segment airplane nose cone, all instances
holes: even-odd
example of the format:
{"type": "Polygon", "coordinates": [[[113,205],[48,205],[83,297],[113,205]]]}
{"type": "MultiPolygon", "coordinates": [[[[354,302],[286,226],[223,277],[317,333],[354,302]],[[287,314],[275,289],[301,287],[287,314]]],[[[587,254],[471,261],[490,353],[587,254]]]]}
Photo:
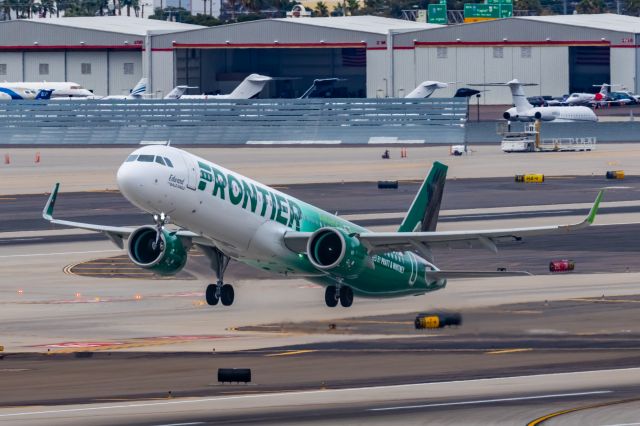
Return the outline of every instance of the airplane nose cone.
{"type": "Polygon", "coordinates": [[[116,177],[118,186],[121,192],[127,199],[131,199],[134,195],[136,191],[136,187],[135,168],[129,163],[125,163],[120,166],[117,172],[117,176],[116,177]]]}

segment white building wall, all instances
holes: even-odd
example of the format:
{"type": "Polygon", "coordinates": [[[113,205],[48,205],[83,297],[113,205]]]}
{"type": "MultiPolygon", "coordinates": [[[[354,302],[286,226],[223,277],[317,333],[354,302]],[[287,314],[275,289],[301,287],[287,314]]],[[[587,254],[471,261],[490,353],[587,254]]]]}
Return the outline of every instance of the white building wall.
{"type": "Polygon", "coordinates": [[[109,95],[127,95],[131,90],[143,76],[142,61],[143,52],[127,51],[111,51],[108,58],[109,66],[109,95]],[[125,74],[125,63],[133,63],[133,74],[125,74]]]}
{"type": "Polygon", "coordinates": [[[630,48],[610,48],[610,55],[611,79],[611,84],[619,84],[622,86],[614,87],[613,90],[618,90],[622,87],[628,90],[635,91],[635,79],[636,49],[630,48]]]}
{"type": "MultiPolygon", "coordinates": [[[[437,48],[439,47],[429,47],[425,48],[415,48],[416,64],[416,80],[418,84],[426,80],[446,82],[453,82],[454,80],[457,67],[456,49],[449,47],[437,48]]],[[[434,93],[433,97],[451,97],[455,92],[455,86],[451,85],[448,89],[440,89],[434,93]]]]}
{"type": "Polygon", "coordinates": [[[419,82],[416,82],[415,75],[416,68],[415,63],[415,49],[409,50],[394,50],[394,88],[395,90],[394,97],[404,97],[414,89],[419,82]]]}
{"type": "MultiPolygon", "coordinates": [[[[525,94],[528,96],[533,96],[548,95],[543,90],[540,77],[542,72],[540,63],[541,47],[533,46],[517,46],[512,48],[512,70],[512,79],[517,79],[523,83],[528,83],[537,84],[534,86],[524,87],[525,94]]],[[[505,90],[509,95],[508,104],[512,102],[510,95],[509,90],[505,90]]]]}
{"type": "Polygon", "coordinates": [[[387,50],[367,50],[366,56],[367,60],[366,71],[366,77],[367,97],[371,98],[384,97],[390,95],[388,92],[390,86],[386,80],[387,78],[388,71],[387,50]]]}
{"type": "Polygon", "coordinates": [[[106,95],[108,91],[107,83],[108,79],[107,52],[103,52],[93,51],[89,52],[79,51],[67,52],[67,69],[66,73],[68,81],[76,82],[97,95],[106,95]],[[82,63],[90,63],[90,74],[82,74],[82,63]]]}
{"type": "Polygon", "coordinates": [[[65,52],[24,52],[24,65],[25,69],[24,76],[25,81],[31,82],[46,81],[66,81],[65,70],[65,52]],[[40,74],[40,64],[48,64],[48,74],[40,74]]]}
{"type": "MultiPolygon", "coordinates": [[[[485,56],[483,47],[461,47],[455,49],[456,57],[456,65],[455,74],[448,82],[457,82],[448,91],[437,91],[449,96],[453,96],[458,88],[466,87],[470,84],[486,83],[485,74],[485,56]]],[[[475,98],[470,100],[474,104],[477,102],[475,98]]],[[[484,97],[484,92],[481,95],[481,103],[484,97]]],[[[480,87],[476,89],[482,90],[480,87]]]]}
{"type": "Polygon", "coordinates": [[[541,47],[540,58],[540,93],[544,95],[561,96],[569,92],[569,48],[565,46],[555,46],[553,47],[541,47]]]}
{"type": "Polygon", "coordinates": [[[23,81],[23,73],[22,52],[0,52],[0,64],[6,64],[6,74],[0,74],[0,81],[18,82],[23,81]]]}
{"type": "Polygon", "coordinates": [[[174,87],[174,53],[171,51],[154,51],[152,54],[152,84],[154,97],[163,97],[169,93],[174,87]]]}
{"type": "MultiPolygon", "coordinates": [[[[502,46],[489,46],[484,48],[485,70],[485,83],[496,82],[500,83],[507,82],[513,79],[513,53],[514,47],[502,46]]],[[[492,87],[482,94],[481,102],[487,104],[511,104],[512,100],[510,91],[507,87],[503,88],[499,87],[492,87]]]]}

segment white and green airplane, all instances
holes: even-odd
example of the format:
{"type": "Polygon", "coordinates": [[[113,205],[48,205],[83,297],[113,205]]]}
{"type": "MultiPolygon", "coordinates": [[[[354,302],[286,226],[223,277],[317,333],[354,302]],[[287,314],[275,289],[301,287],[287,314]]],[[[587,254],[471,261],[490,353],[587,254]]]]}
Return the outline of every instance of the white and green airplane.
{"type": "Polygon", "coordinates": [[[354,296],[384,298],[423,294],[444,288],[448,279],[528,275],[528,272],[472,271],[448,271],[438,269],[433,261],[432,247],[480,247],[497,251],[497,243],[535,235],[560,234],[584,228],[593,223],[603,192],[599,193],[587,218],[580,223],[565,225],[471,231],[435,231],[448,167],[436,161],[421,187],[397,232],[373,232],[183,150],[163,145],[141,147],[130,155],[117,171],[117,181],[122,194],[133,204],[152,215],[156,224],[137,227],[113,227],[53,219],[53,211],[60,184],[55,184],[42,216],[51,223],[101,232],[122,249],[125,242],[129,257],[136,265],[162,275],[176,274],[185,266],[190,248],[194,245],[207,256],[218,280],[206,287],[206,299],[209,305],[231,305],[235,299],[232,285],[224,282],[224,273],[231,259],[281,275],[303,277],[325,287],[325,302],[330,307],[352,305],[354,296]],[[170,220],[174,228],[166,227],[170,220]]]}

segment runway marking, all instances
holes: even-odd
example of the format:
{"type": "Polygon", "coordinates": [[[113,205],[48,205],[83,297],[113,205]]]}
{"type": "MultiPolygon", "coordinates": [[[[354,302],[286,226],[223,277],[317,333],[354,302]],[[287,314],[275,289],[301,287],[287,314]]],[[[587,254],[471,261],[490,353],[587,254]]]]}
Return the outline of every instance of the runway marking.
{"type": "Polygon", "coordinates": [[[286,356],[302,354],[308,353],[317,352],[317,350],[297,350],[293,351],[289,351],[280,353],[272,354],[268,354],[264,356],[268,357],[285,356],[286,356]]]}
{"type": "Polygon", "coordinates": [[[451,406],[471,405],[503,402],[507,402],[531,400],[547,399],[577,396],[582,396],[613,393],[609,390],[603,390],[599,391],[572,393],[541,395],[521,397],[502,398],[482,400],[463,401],[459,402],[426,404],[420,405],[404,406],[380,408],[369,409],[366,411],[389,411],[410,409],[425,408],[451,406]]]}
{"type": "Polygon", "coordinates": [[[166,424],[154,425],[157,426],[187,426],[204,424],[204,422],[190,422],[186,423],[176,423],[166,424]]]}
{"type": "Polygon", "coordinates": [[[109,250],[105,250],[83,251],[65,252],[45,253],[23,254],[5,255],[1,255],[0,258],[8,258],[23,257],[46,256],[56,256],[61,255],[80,254],[98,253],[115,252],[119,252],[122,250],[116,249],[109,250]]]}
{"type": "Polygon", "coordinates": [[[15,200],[18,198],[6,197],[0,197],[0,200],[15,200]]]}
{"type": "Polygon", "coordinates": [[[261,399],[266,397],[281,396],[307,395],[361,391],[384,390],[430,386],[438,387],[444,384],[465,384],[492,381],[492,382],[510,380],[523,378],[550,377],[596,373],[602,373],[610,371],[624,371],[635,372],[640,371],[639,368],[631,367],[633,368],[595,370],[566,373],[556,373],[533,375],[510,376],[506,377],[483,379],[461,380],[445,382],[417,383],[398,385],[377,386],[354,388],[349,388],[326,390],[285,392],[281,393],[273,393],[242,395],[223,397],[217,397],[193,399],[185,399],[166,401],[136,403],[132,404],[91,407],[72,408],[26,412],[0,414],[0,418],[66,413],[97,411],[132,408],[145,408],[154,406],[169,405],[176,405],[244,399],[261,399]]]}
{"type": "Polygon", "coordinates": [[[527,422],[527,426],[536,426],[541,424],[553,418],[557,417],[574,412],[586,410],[594,408],[599,408],[609,406],[622,404],[631,402],[640,401],[640,398],[634,398],[630,399],[606,402],[594,404],[578,407],[557,411],[543,416],[536,419],[528,423],[527,422]]]}
{"type": "Polygon", "coordinates": [[[625,423],[623,424],[619,424],[603,425],[604,426],[635,426],[640,425],[640,423],[625,423]]]}
{"type": "Polygon", "coordinates": [[[579,302],[598,303],[640,303],[640,300],[628,299],[611,299],[591,298],[575,298],[571,299],[566,299],[569,301],[579,302]]]}
{"type": "Polygon", "coordinates": [[[494,355],[501,354],[516,353],[533,351],[533,348],[515,348],[513,349],[496,350],[492,351],[486,352],[486,354],[496,354],[494,355]]]}

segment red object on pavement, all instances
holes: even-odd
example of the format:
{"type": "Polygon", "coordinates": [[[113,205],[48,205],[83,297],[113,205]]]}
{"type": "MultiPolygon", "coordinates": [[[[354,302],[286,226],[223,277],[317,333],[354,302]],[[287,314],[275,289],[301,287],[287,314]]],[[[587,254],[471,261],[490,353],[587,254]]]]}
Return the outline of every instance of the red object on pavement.
{"type": "Polygon", "coordinates": [[[575,267],[575,262],[571,260],[567,260],[565,259],[563,260],[554,260],[550,262],[549,267],[550,272],[564,272],[573,271],[575,267]]]}

